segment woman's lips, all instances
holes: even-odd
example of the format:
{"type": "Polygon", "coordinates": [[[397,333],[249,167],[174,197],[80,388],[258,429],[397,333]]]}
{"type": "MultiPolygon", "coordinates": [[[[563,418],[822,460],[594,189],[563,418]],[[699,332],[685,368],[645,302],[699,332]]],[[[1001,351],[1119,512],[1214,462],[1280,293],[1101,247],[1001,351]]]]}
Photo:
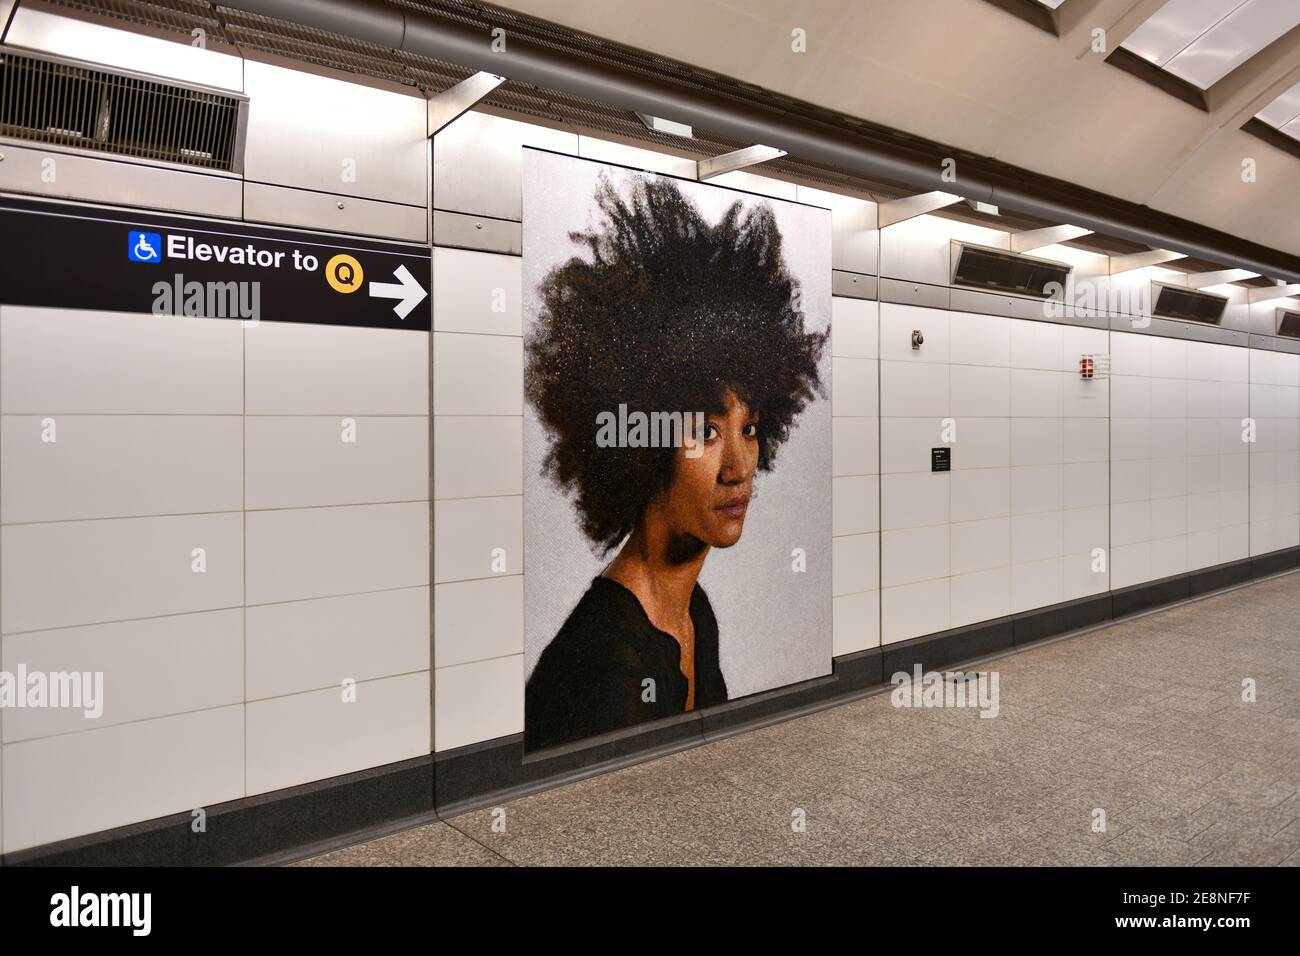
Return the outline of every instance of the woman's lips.
{"type": "Polygon", "coordinates": [[[749,500],[749,495],[739,495],[715,507],[714,510],[722,513],[728,517],[733,519],[742,518],[745,514],[749,500]]]}

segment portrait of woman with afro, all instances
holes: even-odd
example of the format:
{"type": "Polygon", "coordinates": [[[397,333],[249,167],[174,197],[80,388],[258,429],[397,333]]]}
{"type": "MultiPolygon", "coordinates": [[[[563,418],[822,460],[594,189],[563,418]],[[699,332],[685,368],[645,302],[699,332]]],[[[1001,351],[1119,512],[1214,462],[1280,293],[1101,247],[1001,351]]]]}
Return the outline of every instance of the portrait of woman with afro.
{"type": "Polygon", "coordinates": [[[719,622],[698,577],[711,552],[738,544],[750,509],[764,505],[755,496],[755,478],[773,469],[800,413],[826,390],[818,370],[828,333],[807,328],[798,281],[789,272],[775,215],[767,201],[732,202],[718,221],[709,222],[674,179],[638,175],[621,191],[602,176],[595,194],[595,226],[568,235],[582,252],[549,269],[536,291],[539,306],[525,342],[525,396],[545,432],[546,450],[540,473],[571,502],[578,525],[594,554],[607,562],[545,648],[525,686],[525,744],[531,750],[555,746],[636,724],[726,702],[730,696],[719,662],[719,622]],[[683,413],[680,442],[611,441],[600,423],[633,413],[683,413]]]}

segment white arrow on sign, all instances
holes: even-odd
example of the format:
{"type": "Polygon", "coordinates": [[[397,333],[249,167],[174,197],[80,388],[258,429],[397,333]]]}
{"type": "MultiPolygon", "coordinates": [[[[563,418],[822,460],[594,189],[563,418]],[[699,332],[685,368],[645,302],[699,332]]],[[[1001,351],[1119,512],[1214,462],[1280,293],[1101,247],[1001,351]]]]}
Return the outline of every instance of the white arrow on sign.
{"type": "Polygon", "coordinates": [[[404,320],[411,311],[427,297],[427,292],[404,265],[399,265],[394,273],[397,283],[382,283],[371,281],[369,285],[369,296],[399,300],[393,309],[399,318],[404,320]]]}

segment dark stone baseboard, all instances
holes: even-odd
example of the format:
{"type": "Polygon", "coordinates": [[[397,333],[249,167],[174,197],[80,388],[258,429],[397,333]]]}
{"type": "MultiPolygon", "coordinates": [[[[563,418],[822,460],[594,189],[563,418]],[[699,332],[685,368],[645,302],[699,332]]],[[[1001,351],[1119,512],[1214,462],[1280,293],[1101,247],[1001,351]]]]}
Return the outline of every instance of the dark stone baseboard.
{"type": "Polygon", "coordinates": [[[446,816],[694,746],[754,726],[796,716],[850,695],[881,687],[894,672],[945,668],[1154,608],[1300,567],[1300,548],[1293,548],[834,658],[832,675],[574,745],[526,755],[521,734],[206,808],[207,832],[193,834],[189,812],[6,854],[0,866],[228,865],[283,857],[331,843],[342,844],[383,827],[446,816]]]}
{"type": "Polygon", "coordinates": [[[923,672],[982,657],[1009,649],[1013,646],[1011,616],[997,620],[966,626],[887,645],[882,648],[882,671],[885,682],[898,671],[910,674],[918,664],[923,672]]]}
{"type": "Polygon", "coordinates": [[[700,714],[688,714],[568,746],[532,753],[525,753],[523,734],[519,734],[441,752],[434,756],[434,803],[440,815],[449,816],[481,805],[486,801],[502,799],[581,776],[595,768],[602,769],[699,744],[703,739],[700,714]]]}
{"type": "Polygon", "coordinates": [[[1288,571],[1300,566],[1300,548],[1292,548],[1252,558],[1252,577],[1257,578],[1288,571]]]}
{"type": "Polygon", "coordinates": [[[1247,582],[1253,578],[1252,563],[1250,558],[1209,568],[1194,571],[1189,574],[1189,596],[1194,597],[1247,582]]]}
{"type": "Polygon", "coordinates": [[[1046,607],[1018,613],[1012,616],[1013,642],[1015,646],[1022,646],[1110,620],[1113,616],[1112,602],[1110,592],[1077,599],[1046,607]]]}
{"type": "Polygon", "coordinates": [[[282,853],[345,836],[397,820],[433,813],[433,759],[427,755],[413,759],[205,808],[206,832],[192,832],[193,814],[187,812],[7,854],[2,858],[4,866],[152,866],[157,865],[224,866],[282,853]]]}
{"type": "Polygon", "coordinates": [[[769,722],[777,718],[808,708],[839,695],[837,678],[833,675],[808,681],[790,687],[753,695],[704,711],[701,716],[701,730],[706,740],[730,735],[745,727],[769,722]]]}
{"type": "Polygon", "coordinates": [[[833,658],[833,672],[838,681],[837,694],[843,694],[856,692],[884,683],[882,648],[876,647],[861,651],[833,658]]]}
{"type": "Polygon", "coordinates": [[[1181,574],[1154,581],[1140,584],[1112,591],[1113,617],[1119,618],[1164,605],[1187,599],[1190,595],[1189,575],[1181,574]]]}

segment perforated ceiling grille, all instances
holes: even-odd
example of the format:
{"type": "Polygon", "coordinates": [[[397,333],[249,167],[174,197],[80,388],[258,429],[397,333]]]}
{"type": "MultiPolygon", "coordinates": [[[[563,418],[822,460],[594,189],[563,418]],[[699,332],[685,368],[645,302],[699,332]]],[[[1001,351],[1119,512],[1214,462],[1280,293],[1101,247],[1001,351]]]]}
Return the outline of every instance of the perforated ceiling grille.
{"type": "Polygon", "coordinates": [[[118,154],[223,170],[234,169],[239,103],[237,98],[40,58],[6,53],[0,55],[0,134],[25,140],[73,146],[118,154]]]}

